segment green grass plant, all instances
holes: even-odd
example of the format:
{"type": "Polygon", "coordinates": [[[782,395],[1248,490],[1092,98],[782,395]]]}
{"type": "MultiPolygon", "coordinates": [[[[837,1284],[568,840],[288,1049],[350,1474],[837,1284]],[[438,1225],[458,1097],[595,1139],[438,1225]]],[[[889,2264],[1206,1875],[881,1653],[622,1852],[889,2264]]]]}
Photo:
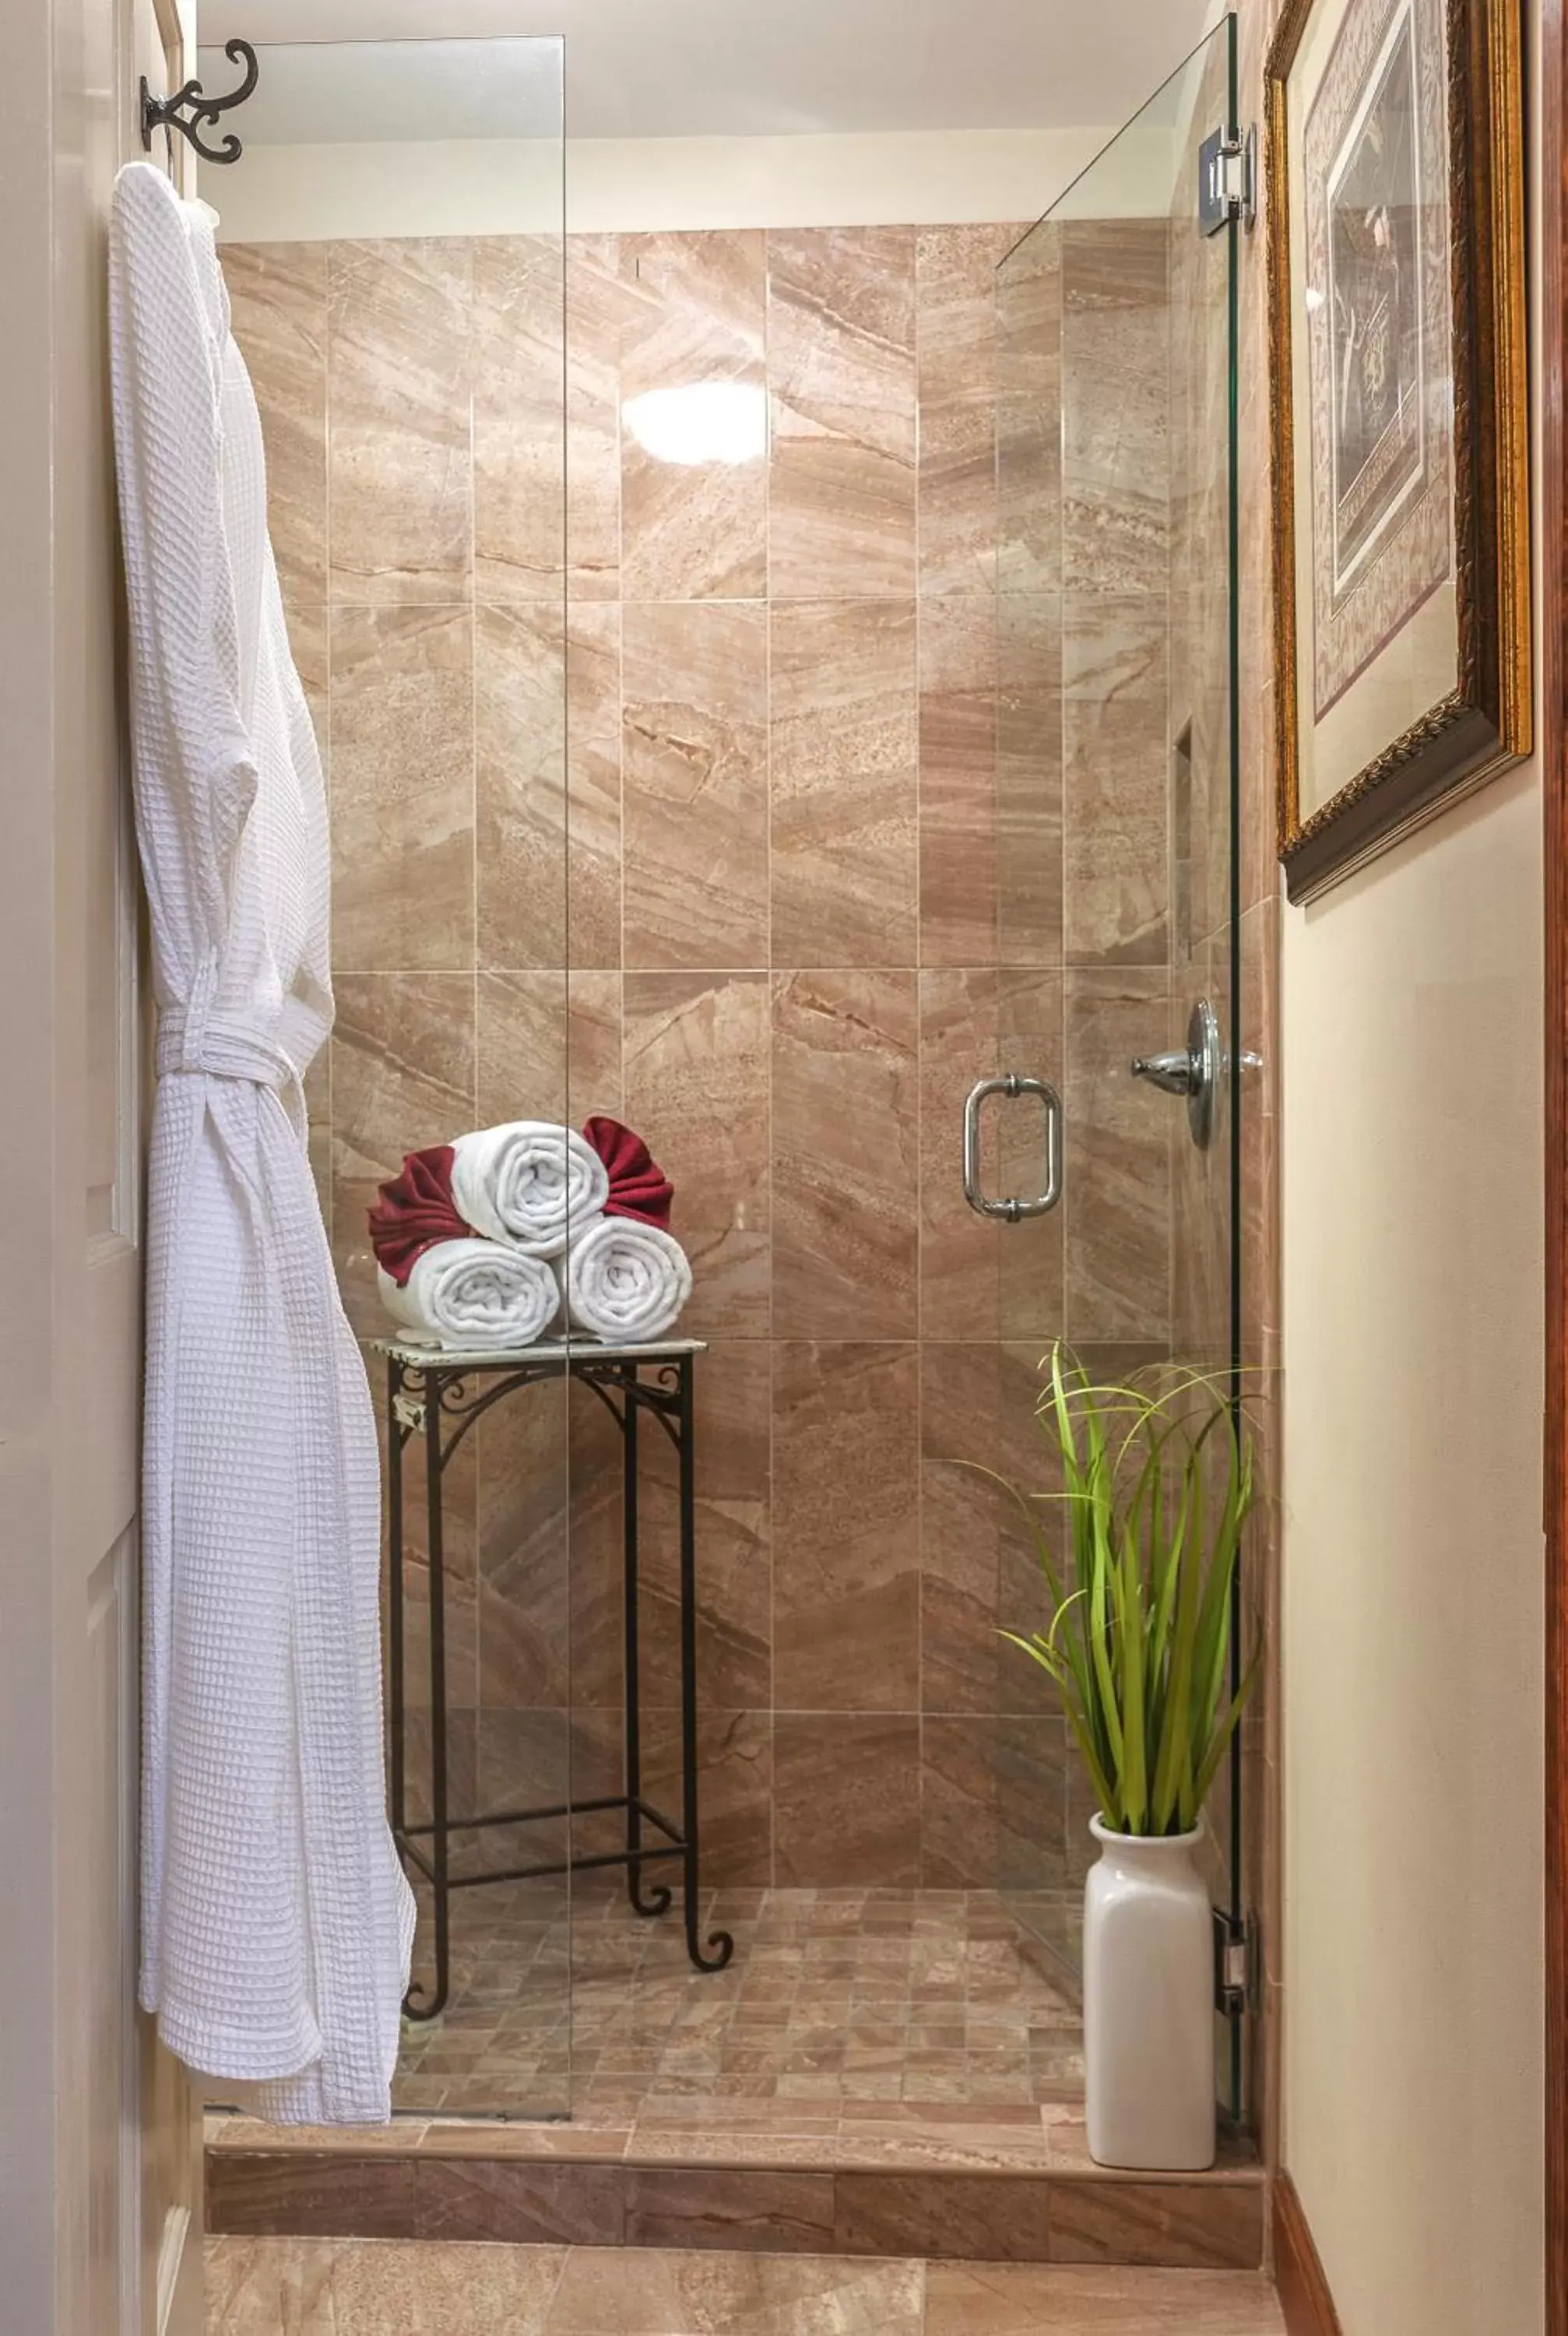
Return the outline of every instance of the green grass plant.
{"type": "Polygon", "coordinates": [[[1061,1491],[1033,1494],[998,1476],[1027,1520],[1049,1609],[1046,1630],[1001,1632],[1053,1679],[1106,1827],[1129,1835],[1165,1835],[1193,1831],[1259,1675],[1258,1656],[1231,1689],[1232,1594],[1243,1529],[1256,1495],[1251,1440],[1226,1382],[1193,1370],[1167,1368],[1123,1381],[1096,1382],[1058,1341],[1044,1366],[1037,1415],[1061,1466],[1061,1491]],[[1061,1514],[1059,1535],[1047,1523],[1053,1508],[1061,1514]]]}

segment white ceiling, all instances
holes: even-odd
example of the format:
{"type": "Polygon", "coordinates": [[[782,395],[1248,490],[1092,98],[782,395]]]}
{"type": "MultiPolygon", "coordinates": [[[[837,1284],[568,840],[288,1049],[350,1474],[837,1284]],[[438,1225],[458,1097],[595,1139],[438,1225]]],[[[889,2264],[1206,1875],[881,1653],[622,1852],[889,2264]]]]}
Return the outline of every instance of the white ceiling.
{"type": "MultiPolygon", "coordinates": [[[[565,35],[568,133],[578,138],[776,134],[788,132],[1112,126],[1134,111],[1197,42],[1210,0],[199,0],[199,35],[203,47],[239,34],[256,44],[555,34],[565,35]]],[[[375,135],[368,89],[363,123],[345,119],[338,135],[375,135]]]]}

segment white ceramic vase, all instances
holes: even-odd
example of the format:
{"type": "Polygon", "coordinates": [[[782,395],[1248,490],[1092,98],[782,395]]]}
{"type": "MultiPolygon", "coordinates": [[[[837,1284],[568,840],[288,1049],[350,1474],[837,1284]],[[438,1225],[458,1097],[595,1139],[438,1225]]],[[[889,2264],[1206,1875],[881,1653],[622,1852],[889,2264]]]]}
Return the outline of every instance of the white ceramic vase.
{"type": "Polygon", "coordinates": [[[1084,1999],[1087,2144],[1093,2160],[1109,2167],[1175,2172],[1203,2170],[1214,2163],[1216,2131],[1213,1926],[1209,1893],[1193,1860],[1199,1832],[1149,1839],[1114,1833],[1096,1817],[1090,1821],[1101,1854],[1086,1878],[1084,1941],[1084,1999]]]}

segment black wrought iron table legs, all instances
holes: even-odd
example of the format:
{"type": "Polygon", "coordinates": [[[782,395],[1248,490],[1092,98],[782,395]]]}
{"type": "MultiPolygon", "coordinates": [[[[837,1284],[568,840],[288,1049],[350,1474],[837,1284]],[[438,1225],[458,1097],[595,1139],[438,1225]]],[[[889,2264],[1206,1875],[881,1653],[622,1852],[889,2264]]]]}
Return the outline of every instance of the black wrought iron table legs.
{"type": "Polygon", "coordinates": [[[457,1356],[390,1341],[378,1344],[387,1361],[389,1793],[393,1836],[404,1866],[430,1888],[433,1981],[411,1984],[404,2011],[411,2020],[430,2021],[445,2010],[451,1989],[451,1894],[454,1890],[625,1866],[629,1903],[640,1917],[657,1918],[673,1903],[669,1883],[646,1880],[644,1868],[664,1861],[680,1864],[687,1951],[694,1968],[722,1971],[733,1955],[734,1939],[722,1930],[701,1935],[697,1758],[694,1366],[701,1347],[689,1341],[639,1348],[548,1346],[512,1353],[457,1356]],[[443,1486],[451,1457],[478,1417],[512,1393],[564,1375],[593,1389],[620,1430],[622,1456],[624,1702],[624,1793],[587,1799],[565,1798],[550,1805],[453,1815],[450,1792],[443,1486]],[[668,1437],[677,1456],[679,1525],[679,1690],[682,1803],[678,1825],[648,1799],[644,1788],[639,1633],[639,1418],[646,1411],[668,1437]],[[411,1823],[409,1811],[407,1658],[404,1574],[405,1551],[404,1458],[414,1436],[424,1438],[431,1760],[430,1817],[411,1823]],[[550,1822],[566,1825],[565,1855],[536,1862],[472,1869],[453,1863],[453,1837],[550,1822]],[[618,1813],[625,1819],[622,1847],[579,1853],[574,1821],[618,1813]]]}

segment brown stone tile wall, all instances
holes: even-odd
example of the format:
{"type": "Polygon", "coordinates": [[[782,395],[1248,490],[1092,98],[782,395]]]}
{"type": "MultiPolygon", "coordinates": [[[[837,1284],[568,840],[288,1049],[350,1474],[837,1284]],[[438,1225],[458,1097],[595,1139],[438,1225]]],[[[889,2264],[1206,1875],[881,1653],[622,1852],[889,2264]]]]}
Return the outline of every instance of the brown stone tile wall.
{"type": "MultiPolygon", "coordinates": [[[[713,1879],[743,1883],[1055,1886],[1082,1874],[1086,1810],[1051,1704],[996,1625],[1038,1618],[1040,1595],[1017,1518],[959,1457],[1046,1478],[1030,1404],[1037,1361],[1057,1331],[1115,1366],[1166,1352],[1184,1320],[1175,1106],[1127,1079],[1126,1056],[1163,1039],[1186,994],[1167,824],[1173,564],[1190,548],[1174,463],[1168,229],[1154,221],[1078,226],[1039,239],[997,330],[993,273],[1014,227],[574,237],[565,261],[570,347],[563,432],[560,255],[534,238],[226,248],[237,332],[253,365],[269,451],[277,553],[332,784],[338,1031],[312,1095],[328,1223],[355,1327],[381,1327],[363,1231],[365,1202],[407,1148],[501,1116],[616,1111],[641,1129],[671,1174],[697,1288],[686,1327],[713,1342],[699,1371],[702,1737],[713,1879]],[[1049,1218],[1001,1229],[972,1217],[959,1192],[959,1105],[974,1078],[1009,1065],[1053,1077],[1068,1101],[1066,1200],[1049,1218]],[[656,463],[618,423],[624,398],[716,377],[766,387],[771,459],[736,467],[656,463]]],[[[487,1419],[453,1486],[457,1724],[481,1796],[529,1789],[531,1764],[564,1765],[569,1703],[578,1776],[615,1774],[619,1682],[618,1456],[599,1412],[539,1403],[530,1421],[487,1419]]],[[[650,1764],[669,1767],[676,1595],[668,1476],[647,1501],[650,1764]]],[[[1038,1171],[1038,1125],[1020,1106],[992,1136],[992,1185],[1022,1190],[1038,1171]]]]}

